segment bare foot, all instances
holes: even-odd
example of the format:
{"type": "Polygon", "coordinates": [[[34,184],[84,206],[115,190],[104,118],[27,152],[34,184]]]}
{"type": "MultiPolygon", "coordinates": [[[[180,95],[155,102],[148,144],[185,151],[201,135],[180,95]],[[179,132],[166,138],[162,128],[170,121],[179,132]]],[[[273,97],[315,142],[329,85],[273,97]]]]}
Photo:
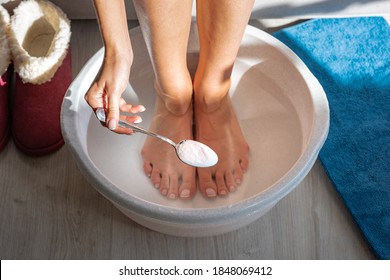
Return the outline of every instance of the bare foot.
{"type": "Polygon", "coordinates": [[[237,118],[232,106],[229,95],[222,99],[218,108],[211,111],[203,110],[201,105],[195,102],[195,114],[196,134],[195,139],[209,146],[218,154],[219,160],[215,166],[208,168],[198,168],[197,173],[199,189],[204,196],[209,197],[214,197],[218,195],[222,196],[226,195],[230,192],[235,191],[241,183],[243,179],[243,175],[248,167],[248,161],[249,147],[242,132],[237,118]]]}
{"type": "MultiPolygon", "coordinates": [[[[146,140],[141,152],[144,162],[144,171],[150,178],[152,183],[160,192],[163,195],[173,199],[180,197],[184,199],[192,198],[196,190],[195,176],[196,172],[195,168],[187,165],[183,163],[177,158],[175,150],[171,145],[155,138],[149,137],[146,140]]],[[[154,115],[150,128],[151,131],[160,134],[169,138],[177,143],[181,140],[186,139],[193,139],[192,126],[193,118],[192,105],[184,114],[176,115],[167,109],[160,97],[157,97],[154,115]]]]}

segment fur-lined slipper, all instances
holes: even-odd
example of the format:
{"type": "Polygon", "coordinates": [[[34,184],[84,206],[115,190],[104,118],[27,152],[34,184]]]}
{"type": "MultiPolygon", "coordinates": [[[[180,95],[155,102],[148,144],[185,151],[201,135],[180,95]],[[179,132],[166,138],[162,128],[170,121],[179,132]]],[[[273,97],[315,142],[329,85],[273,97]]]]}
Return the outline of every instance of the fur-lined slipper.
{"type": "Polygon", "coordinates": [[[9,22],[9,15],[6,9],[0,5],[0,150],[1,152],[6,145],[9,137],[9,115],[8,108],[9,82],[9,74],[7,70],[11,62],[11,58],[10,51],[8,44],[9,22]]]}
{"type": "MultiPolygon", "coordinates": [[[[8,43],[9,25],[10,20],[8,12],[4,7],[0,5],[0,76],[2,76],[7,70],[11,62],[11,55],[9,45],[8,43]]],[[[0,84],[2,84],[1,82],[0,80],[0,84]]]]}
{"type": "Polygon", "coordinates": [[[17,147],[27,155],[41,156],[51,153],[59,149],[64,143],[61,132],[60,123],[60,114],[63,97],[72,80],[71,58],[69,49],[70,37],[70,22],[62,11],[51,2],[39,0],[28,0],[20,3],[14,11],[10,24],[10,45],[16,74],[12,115],[12,136],[17,147]]]}
{"type": "Polygon", "coordinates": [[[32,0],[28,1],[22,1],[14,11],[10,25],[11,30],[9,39],[15,71],[19,74],[23,82],[27,82],[35,84],[41,84],[50,80],[60,66],[67,53],[71,35],[70,26],[70,22],[65,14],[56,6],[50,2],[41,0],[32,0]]]}

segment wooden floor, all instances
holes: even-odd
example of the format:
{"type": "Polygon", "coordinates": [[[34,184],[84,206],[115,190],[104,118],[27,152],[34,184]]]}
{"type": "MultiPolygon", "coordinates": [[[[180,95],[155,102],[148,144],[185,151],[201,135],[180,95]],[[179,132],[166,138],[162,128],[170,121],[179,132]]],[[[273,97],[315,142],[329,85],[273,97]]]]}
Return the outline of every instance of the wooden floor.
{"type": "MultiPolygon", "coordinates": [[[[28,157],[20,153],[11,140],[0,155],[0,259],[7,259],[370,259],[374,257],[356,225],[318,162],[303,182],[271,210],[253,224],[234,232],[218,236],[202,238],[182,238],[164,235],[144,228],[126,217],[96,191],[86,180],[77,168],[75,160],[66,147],[51,155],[41,158],[28,157]]],[[[72,21],[72,50],[73,74],[76,75],[88,58],[102,46],[99,31],[95,21],[72,21]]]]}

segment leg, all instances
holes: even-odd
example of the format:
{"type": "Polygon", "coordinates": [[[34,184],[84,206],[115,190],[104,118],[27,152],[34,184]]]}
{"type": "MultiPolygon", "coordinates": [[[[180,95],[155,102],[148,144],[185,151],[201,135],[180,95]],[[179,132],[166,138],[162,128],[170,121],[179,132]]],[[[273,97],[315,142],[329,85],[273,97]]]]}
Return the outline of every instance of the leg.
{"type": "MultiPolygon", "coordinates": [[[[152,62],[156,77],[155,84],[157,95],[155,111],[150,130],[168,137],[177,142],[183,139],[192,139],[192,124],[193,120],[192,103],[192,81],[186,65],[186,59],[187,45],[190,28],[192,0],[153,0],[147,1],[135,0],[134,3],[152,62]]],[[[162,194],[172,198],[180,197],[189,198],[193,196],[196,190],[195,179],[195,168],[186,165],[177,159],[174,149],[167,144],[159,140],[148,138],[145,143],[142,152],[145,173],[150,177],[153,184],[162,194]]]]}
{"type": "Polygon", "coordinates": [[[234,191],[242,181],[243,175],[248,166],[248,156],[249,148],[244,138],[238,121],[233,109],[228,93],[230,86],[230,76],[243,34],[253,6],[253,0],[244,1],[224,0],[217,1],[197,0],[197,17],[200,42],[200,58],[194,81],[194,108],[196,128],[196,139],[208,145],[216,151],[219,156],[219,162],[216,166],[204,169],[200,167],[197,171],[200,191],[207,196],[226,195],[230,191],[234,191]]]}
{"type": "Polygon", "coordinates": [[[187,68],[186,54],[191,21],[191,16],[192,0],[134,0],[134,2],[138,17],[152,62],[156,76],[155,86],[158,94],[166,106],[168,110],[177,115],[181,115],[187,111],[191,102],[192,96],[192,83],[190,75],[187,68]]]}

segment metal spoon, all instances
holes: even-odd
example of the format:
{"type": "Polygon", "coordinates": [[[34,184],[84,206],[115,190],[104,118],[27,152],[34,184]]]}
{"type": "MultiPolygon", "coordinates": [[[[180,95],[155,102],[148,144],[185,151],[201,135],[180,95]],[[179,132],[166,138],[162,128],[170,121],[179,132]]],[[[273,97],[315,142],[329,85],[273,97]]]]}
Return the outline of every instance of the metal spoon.
{"type": "MultiPolygon", "coordinates": [[[[182,140],[178,143],[176,143],[170,139],[161,135],[151,132],[135,125],[130,123],[123,120],[119,120],[118,125],[123,127],[132,129],[133,131],[142,133],[147,135],[153,137],[157,138],[168,143],[175,148],[176,154],[180,160],[189,165],[196,167],[209,167],[215,165],[218,161],[218,156],[211,148],[204,144],[197,141],[191,140],[182,140]]],[[[96,111],[96,116],[100,121],[105,122],[106,120],[105,112],[103,108],[98,108],[96,111]]]]}

